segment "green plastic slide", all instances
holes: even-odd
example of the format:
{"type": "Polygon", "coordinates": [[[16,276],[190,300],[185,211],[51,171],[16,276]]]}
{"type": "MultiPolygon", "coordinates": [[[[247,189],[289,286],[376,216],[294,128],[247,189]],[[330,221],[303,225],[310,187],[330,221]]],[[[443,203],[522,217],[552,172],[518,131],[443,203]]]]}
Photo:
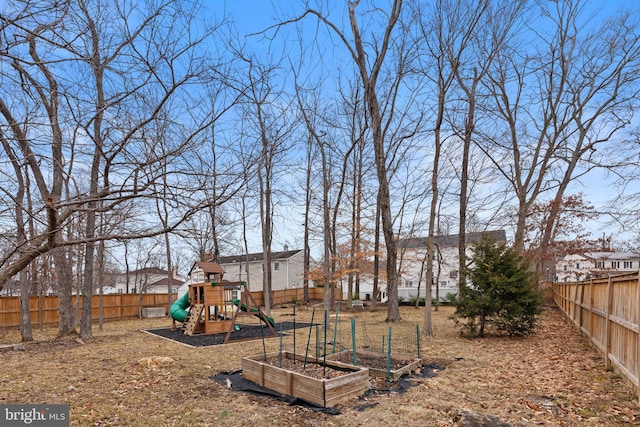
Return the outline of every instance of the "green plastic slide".
{"type": "Polygon", "coordinates": [[[173,303],[170,308],[169,313],[172,318],[180,322],[184,322],[184,321],[187,316],[187,312],[186,310],[189,306],[189,296],[186,292],[184,295],[173,303]]]}

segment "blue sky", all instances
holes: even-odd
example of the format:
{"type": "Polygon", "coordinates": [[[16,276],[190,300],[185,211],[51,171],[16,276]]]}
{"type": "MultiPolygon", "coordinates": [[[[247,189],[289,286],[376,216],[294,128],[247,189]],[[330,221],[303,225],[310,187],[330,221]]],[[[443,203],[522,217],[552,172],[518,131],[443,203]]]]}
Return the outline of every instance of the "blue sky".
{"type": "MultiPolygon", "coordinates": [[[[303,10],[304,6],[303,2],[295,1],[287,1],[283,2],[258,0],[230,0],[210,2],[208,6],[216,16],[224,14],[232,19],[241,36],[259,32],[276,23],[280,19],[290,17],[299,13],[303,10]]],[[[608,201],[609,197],[613,194],[611,181],[602,173],[593,173],[573,185],[575,191],[581,191],[585,193],[585,199],[600,206],[608,201]]],[[[593,1],[585,3],[585,8],[596,13],[607,15],[621,7],[635,9],[640,13],[640,0],[612,0],[610,1],[593,1]]],[[[268,42],[258,35],[254,35],[245,39],[256,54],[266,53],[268,42]]],[[[332,8],[345,10],[346,1],[338,2],[325,1],[321,2],[325,7],[330,4],[332,8]]],[[[595,235],[600,235],[602,227],[606,227],[600,222],[589,225],[595,235]]],[[[314,17],[307,17],[305,23],[311,30],[317,25],[314,17]]],[[[280,240],[280,245],[287,239],[291,247],[293,238],[288,239],[275,237],[274,242],[280,240]]],[[[325,28],[318,32],[319,37],[325,37],[327,33],[325,28]]],[[[341,64],[330,63],[325,65],[330,68],[340,66],[341,64]]],[[[597,24],[600,18],[596,18],[592,21],[597,24]]],[[[297,232],[291,229],[291,233],[295,234],[297,232]]],[[[341,16],[338,20],[347,18],[341,16]]]]}

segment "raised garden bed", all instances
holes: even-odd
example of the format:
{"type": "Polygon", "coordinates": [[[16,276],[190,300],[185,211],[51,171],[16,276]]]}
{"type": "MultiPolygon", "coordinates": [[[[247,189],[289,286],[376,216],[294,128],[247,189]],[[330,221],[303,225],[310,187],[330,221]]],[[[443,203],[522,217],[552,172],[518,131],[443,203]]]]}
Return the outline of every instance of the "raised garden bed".
{"type": "MultiPolygon", "coordinates": [[[[362,351],[356,351],[356,365],[368,368],[370,377],[382,378],[386,379],[389,373],[389,381],[396,381],[402,376],[420,368],[422,364],[421,359],[395,355],[391,355],[390,367],[387,359],[387,355],[379,353],[362,351]]],[[[329,359],[353,366],[353,353],[350,351],[343,351],[326,356],[329,359]]]]}
{"type": "Polygon", "coordinates": [[[305,358],[303,354],[294,355],[289,352],[283,352],[281,359],[279,353],[272,353],[250,356],[242,358],[242,373],[243,377],[261,386],[279,393],[301,399],[316,405],[324,407],[330,407],[349,399],[362,395],[369,387],[369,372],[367,368],[344,364],[337,361],[327,360],[325,367],[320,360],[310,357],[305,358]]]}

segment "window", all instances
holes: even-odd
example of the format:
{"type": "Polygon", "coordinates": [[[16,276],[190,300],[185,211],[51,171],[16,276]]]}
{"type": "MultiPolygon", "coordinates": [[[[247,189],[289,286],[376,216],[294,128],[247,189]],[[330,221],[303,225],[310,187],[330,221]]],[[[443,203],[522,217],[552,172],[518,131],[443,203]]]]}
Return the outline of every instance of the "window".
{"type": "Polygon", "coordinates": [[[616,268],[616,269],[620,267],[620,262],[618,261],[612,261],[611,264],[611,268],[616,268]]]}
{"type": "Polygon", "coordinates": [[[563,270],[566,271],[568,270],[568,265],[565,264],[563,267],[563,270]]]}
{"type": "Polygon", "coordinates": [[[409,287],[413,287],[413,282],[408,280],[406,281],[405,282],[405,286],[411,288],[409,287]]]}
{"type": "Polygon", "coordinates": [[[454,279],[458,278],[458,271],[456,270],[452,270],[449,274],[449,278],[454,279]]]}
{"type": "Polygon", "coordinates": [[[448,286],[448,281],[441,281],[440,283],[440,287],[443,288],[448,286]]]}
{"type": "Polygon", "coordinates": [[[575,268],[578,269],[580,269],[580,264],[578,263],[577,262],[575,268]]]}
{"type": "Polygon", "coordinates": [[[596,261],[595,265],[596,263],[596,268],[604,268],[604,262],[602,261],[596,261]]]}
{"type": "Polygon", "coordinates": [[[624,261],[624,268],[629,269],[633,268],[633,262],[631,261],[624,261]]]}
{"type": "Polygon", "coordinates": [[[274,263],[274,270],[277,271],[279,270],[280,266],[279,262],[277,261],[275,262],[274,263]]]}

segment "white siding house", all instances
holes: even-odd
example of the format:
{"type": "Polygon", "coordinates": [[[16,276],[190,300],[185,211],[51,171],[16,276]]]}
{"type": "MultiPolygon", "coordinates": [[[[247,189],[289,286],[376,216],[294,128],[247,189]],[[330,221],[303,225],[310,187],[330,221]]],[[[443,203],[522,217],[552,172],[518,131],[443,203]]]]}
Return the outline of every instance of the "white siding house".
{"type": "MultiPolygon", "coordinates": [[[[399,277],[398,296],[405,302],[417,297],[424,298],[426,294],[425,278],[426,269],[424,265],[426,254],[426,237],[402,239],[398,242],[399,277]]],[[[435,238],[436,263],[434,263],[434,283],[438,282],[438,289],[432,285],[432,298],[436,298],[437,291],[441,301],[445,300],[447,294],[457,295],[459,275],[458,252],[458,234],[454,235],[442,235],[435,238]]],[[[503,229],[479,233],[468,233],[466,237],[466,250],[467,256],[471,256],[471,244],[478,241],[484,236],[502,242],[506,241],[506,233],[503,229]]],[[[366,275],[360,281],[360,291],[357,296],[361,299],[367,301],[371,299],[373,294],[373,280],[366,275]]],[[[380,280],[379,285],[381,298],[379,299],[382,303],[387,301],[387,288],[386,281],[380,280]]],[[[348,298],[348,290],[346,284],[342,282],[344,300],[348,298]]]]}
{"type": "MultiPolygon", "coordinates": [[[[304,254],[302,250],[299,249],[295,250],[287,250],[279,252],[271,252],[272,291],[297,288],[302,288],[304,275],[304,254]]],[[[230,281],[245,281],[251,291],[263,291],[263,252],[246,255],[222,256],[218,263],[224,270],[224,279],[230,281]]]]}
{"type": "MultiPolygon", "coordinates": [[[[168,281],[169,271],[155,267],[148,267],[132,271],[130,271],[128,277],[129,283],[127,287],[127,276],[125,273],[116,276],[114,286],[104,287],[104,293],[128,293],[145,293],[167,293],[168,289],[168,281]]],[[[175,294],[178,288],[185,282],[178,274],[175,268],[171,275],[171,288],[175,294]]]]}
{"type": "Polygon", "coordinates": [[[623,252],[602,251],[600,252],[587,252],[580,254],[572,254],[566,256],[556,264],[556,275],[555,280],[558,282],[572,282],[586,280],[593,278],[613,275],[631,271],[636,271],[640,269],[640,255],[635,253],[627,252],[623,252]]]}
{"type": "MultiPolygon", "coordinates": [[[[426,259],[426,237],[403,239],[398,242],[400,265],[400,281],[398,287],[398,295],[406,301],[417,297],[424,298],[426,294],[425,278],[426,270],[424,263],[426,259]]],[[[459,271],[458,242],[458,234],[452,235],[435,236],[435,252],[434,275],[431,298],[436,298],[437,291],[440,300],[444,302],[447,294],[457,295],[458,291],[459,271]],[[439,284],[436,290],[435,283],[439,284]]],[[[506,233],[503,229],[478,233],[467,233],[466,238],[466,255],[471,256],[472,244],[485,237],[501,242],[506,241],[506,233]]]]}

